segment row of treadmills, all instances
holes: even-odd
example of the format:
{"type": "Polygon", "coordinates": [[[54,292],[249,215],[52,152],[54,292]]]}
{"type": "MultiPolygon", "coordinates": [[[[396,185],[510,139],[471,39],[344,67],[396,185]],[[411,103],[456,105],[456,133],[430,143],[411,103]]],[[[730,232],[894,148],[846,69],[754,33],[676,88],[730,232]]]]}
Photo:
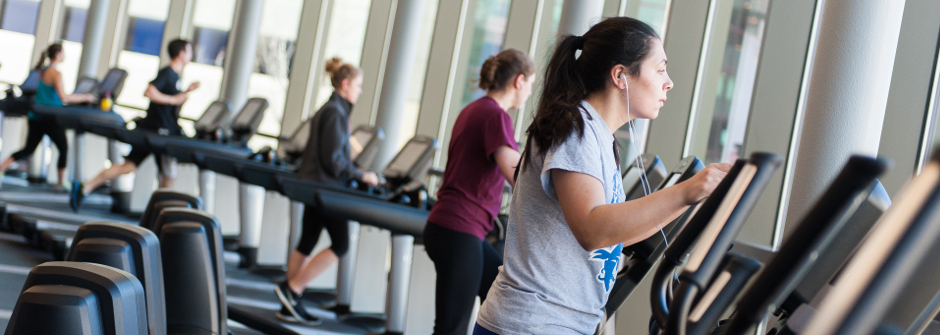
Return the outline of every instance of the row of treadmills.
{"type": "MultiPolygon", "coordinates": [[[[293,168],[309,134],[309,122],[290,137],[282,139],[281,152],[264,150],[254,153],[245,147],[245,142],[256,130],[267,104],[263,99],[255,98],[249,100],[238,114],[231,118],[227,105],[221,102],[213,103],[196,124],[198,136],[194,138],[167,136],[127,128],[123,121],[113,113],[85,107],[29,107],[38,114],[52,116],[62,125],[80,132],[90,132],[113,140],[147,148],[156,153],[174,156],[182,163],[192,163],[207,172],[224,174],[236,178],[245,185],[278,192],[305,206],[314,206],[331,215],[355,220],[354,225],[366,224],[390,231],[392,235],[392,251],[393,255],[385,315],[361,316],[350,311],[352,274],[355,263],[355,251],[340,264],[340,278],[335,295],[327,304],[332,304],[337,319],[374,332],[399,333],[403,331],[411,264],[415,238],[422,234],[431,201],[420,181],[428,171],[437,143],[433,138],[417,137],[410,140],[382,173],[383,183],[378,187],[324,184],[299,179],[293,168]]],[[[8,211],[5,225],[34,243],[50,250],[60,259],[75,260],[73,253],[80,243],[81,230],[43,229],[40,220],[8,211]]],[[[244,311],[217,304],[229,312],[231,320],[276,334],[295,334],[290,329],[278,326],[272,312],[244,311]]],[[[354,158],[358,166],[369,166],[376,155],[379,143],[385,138],[380,129],[359,126],[352,134],[364,149],[354,158]]],[[[140,227],[148,227],[165,208],[177,207],[204,209],[206,202],[193,200],[182,194],[176,194],[180,199],[152,201],[143,215],[140,227]]],[[[243,215],[242,232],[237,238],[233,247],[243,259],[255,256],[244,246],[261,235],[260,218],[252,215],[243,215]]],[[[254,200],[240,193],[242,207],[251,207],[254,200]]],[[[16,115],[26,113],[6,103],[0,106],[16,115]]],[[[203,306],[205,315],[218,315],[217,307],[203,306]]],[[[224,326],[199,327],[214,335],[224,326]]],[[[173,192],[160,191],[153,196],[165,197],[173,192]]],[[[216,271],[215,278],[224,278],[224,271],[216,271]]],[[[224,298],[224,285],[217,285],[217,289],[224,298]]],[[[221,258],[210,258],[209,263],[217,264],[221,258]]],[[[252,261],[243,261],[242,266],[252,267],[252,261]]],[[[217,244],[224,250],[227,244],[223,241],[217,244]]],[[[203,314],[186,312],[188,316],[203,314]]],[[[203,322],[203,326],[218,323],[203,322]]]]}
{"type": "MultiPolygon", "coordinates": [[[[853,156],[770,259],[758,259],[734,252],[734,241],[783,157],[761,152],[736,163],[711,196],[695,206],[646,241],[624,248],[623,262],[605,308],[608,318],[635,292],[640,282],[652,272],[653,289],[648,293],[653,310],[648,327],[651,334],[918,334],[935,329],[933,320],[940,309],[940,271],[929,259],[940,251],[940,149],[929,164],[891,201],[877,179],[889,166],[883,159],[853,156]]],[[[216,220],[204,211],[205,203],[199,197],[162,190],[154,193],[139,224],[85,223],[72,235],[62,238],[10,215],[10,228],[60,242],[65,262],[49,262],[32,269],[14,310],[6,334],[222,334],[228,332],[227,319],[267,334],[298,334],[297,326],[286,326],[273,319],[273,312],[231,306],[226,300],[224,256],[225,244],[216,220]]],[[[250,186],[278,192],[306,206],[316,206],[322,212],[391,231],[393,240],[386,313],[378,324],[356,317],[347,309],[350,274],[341,268],[356,253],[352,252],[341,263],[334,310],[339,321],[358,325],[372,333],[403,334],[413,248],[420,240],[431,200],[421,184],[437,145],[433,139],[417,137],[409,141],[383,172],[383,188],[327,185],[299,179],[292,170],[310,128],[302,127],[281,145],[278,153],[269,150],[253,153],[243,146],[267,103],[254,98],[232,119],[223,103],[213,104],[197,124],[198,138],[169,137],[129,129],[109,113],[76,107],[34,109],[37,113],[55,116],[63,125],[177,157],[181,162],[196,164],[201,170],[229,175],[250,186]]],[[[700,159],[690,156],[669,172],[655,155],[642,155],[624,171],[624,186],[630,200],[683,181],[704,168],[700,159]]],[[[382,138],[380,129],[360,127],[353,134],[365,149],[356,159],[359,164],[372,159],[382,138]]],[[[250,233],[261,228],[243,220],[238,250],[252,249],[250,233]]]]}

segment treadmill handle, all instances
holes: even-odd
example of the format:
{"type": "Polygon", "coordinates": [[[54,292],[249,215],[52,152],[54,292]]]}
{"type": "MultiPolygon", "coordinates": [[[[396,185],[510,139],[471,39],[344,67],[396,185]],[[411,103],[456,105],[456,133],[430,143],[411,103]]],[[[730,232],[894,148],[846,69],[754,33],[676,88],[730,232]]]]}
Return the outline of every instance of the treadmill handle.
{"type": "Polygon", "coordinates": [[[737,254],[728,254],[723,261],[723,265],[720,272],[713,279],[708,290],[700,297],[690,315],[688,334],[709,334],[728,307],[732,304],[739,293],[760,268],[762,264],[755,259],[737,254]]]}

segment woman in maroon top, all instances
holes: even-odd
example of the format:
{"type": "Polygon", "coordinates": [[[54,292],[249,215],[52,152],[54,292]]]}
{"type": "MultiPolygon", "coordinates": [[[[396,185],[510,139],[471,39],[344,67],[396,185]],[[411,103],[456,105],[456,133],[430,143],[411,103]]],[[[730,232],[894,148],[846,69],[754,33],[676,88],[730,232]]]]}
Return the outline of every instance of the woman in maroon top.
{"type": "Polygon", "coordinates": [[[499,210],[504,182],[513,184],[515,168],[520,159],[511,118],[506,110],[521,107],[530,95],[535,69],[533,62],[525,53],[514,49],[509,49],[487,59],[481,69],[479,87],[487,92],[485,96],[469,104],[462,110],[455,123],[449,147],[449,155],[437,201],[430,214],[424,233],[424,240],[427,252],[434,264],[437,272],[435,334],[466,334],[475,296],[484,299],[502,264],[502,256],[483,238],[493,227],[499,210]]]}

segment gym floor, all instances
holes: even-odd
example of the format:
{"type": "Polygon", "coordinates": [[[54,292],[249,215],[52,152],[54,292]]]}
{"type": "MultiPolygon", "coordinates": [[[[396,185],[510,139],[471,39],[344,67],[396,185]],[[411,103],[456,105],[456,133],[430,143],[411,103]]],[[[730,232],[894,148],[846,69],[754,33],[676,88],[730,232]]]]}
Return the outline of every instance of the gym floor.
{"type": "MultiPolygon", "coordinates": [[[[89,197],[79,213],[73,213],[68,206],[68,194],[57,190],[50,185],[30,185],[22,179],[6,176],[0,189],[0,201],[6,202],[8,211],[18,213],[37,219],[42,223],[63,230],[75,230],[82,223],[92,221],[108,221],[135,224],[139,221],[139,215],[120,215],[109,212],[111,200],[109,196],[93,194],[89,197]]],[[[52,254],[28,243],[25,237],[7,232],[0,232],[0,329],[6,329],[18,296],[29,272],[35,265],[54,260],[52,254]]],[[[226,262],[226,280],[228,304],[250,312],[255,315],[269,317],[273,320],[275,314],[281,307],[273,292],[275,285],[269,278],[251,273],[232,264],[226,262]]],[[[314,328],[291,325],[285,325],[301,334],[367,334],[366,329],[335,321],[334,313],[310,308],[314,304],[308,304],[308,312],[322,318],[323,322],[314,328]]],[[[236,334],[262,334],[229,320],[230,330],[236,334]]]]}

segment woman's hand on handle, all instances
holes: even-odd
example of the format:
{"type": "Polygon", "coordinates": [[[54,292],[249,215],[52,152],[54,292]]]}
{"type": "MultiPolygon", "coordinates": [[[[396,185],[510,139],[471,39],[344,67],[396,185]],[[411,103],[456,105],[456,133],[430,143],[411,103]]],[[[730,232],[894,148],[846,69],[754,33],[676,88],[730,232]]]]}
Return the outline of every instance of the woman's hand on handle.
{"type": "Polygon", "coordinates": [[[688,180],[680,184],[685,188],[686,203],[692,205],[709,196],[723,179],[731,168],[733,164],[727,163],[711,163],[704,169],[688,180]]]}

